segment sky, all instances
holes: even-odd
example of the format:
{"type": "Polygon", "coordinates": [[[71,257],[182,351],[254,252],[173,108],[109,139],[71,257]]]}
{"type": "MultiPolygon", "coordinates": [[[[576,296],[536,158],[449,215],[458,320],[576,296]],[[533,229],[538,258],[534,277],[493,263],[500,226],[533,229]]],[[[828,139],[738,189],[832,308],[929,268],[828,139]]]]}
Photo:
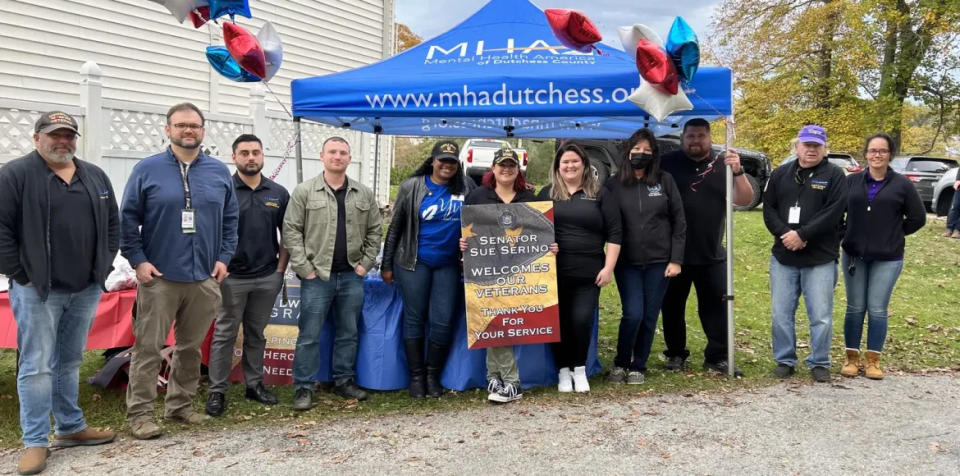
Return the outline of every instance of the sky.
{"type": "MultiPolygon", "coordinates": [[[[682,16],[691,26],[702,41],[711,34],[708,27],[714,7],[720,4],[720,0],[578,0],[532,0],[540,9],[555,8],[569,8],[581,11],[597,25],[603,37],[603,42],[621,49],[620,42],[616,32],[618,27],[641,23],[651,27],[663,37],[667,34],[675,16],[682,16]]],[[[473,14],[485,4],[486,0],[396,0],[396,13],[397,21],[406,25],[425,40],[445,32],[473,14]]]]}

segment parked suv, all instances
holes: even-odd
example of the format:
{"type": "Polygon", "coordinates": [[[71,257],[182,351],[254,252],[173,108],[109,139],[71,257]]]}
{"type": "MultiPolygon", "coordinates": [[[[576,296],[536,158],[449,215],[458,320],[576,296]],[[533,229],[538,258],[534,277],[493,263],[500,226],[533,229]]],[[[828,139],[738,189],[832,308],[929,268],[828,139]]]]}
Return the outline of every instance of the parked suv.
{"type": "Polygon", "coordinates": [[[933,200],[931,206],[932,211],[938,216],[944,216],[948,215],[954,197],[955,191],[953,187],[958,178],[958,171],[960,168],[952,168],[942,176],[940,180],[933,186],[933,200]]]}
{"type": "Polygon", "coordinates": [[[949,171],[958,167],[957,162],[953,159],[918,156],[895,157],[890,163],[891,168],[906,177],[913,183],[926,207],[931,210],[934,193],[934,185],[949,171]]]}
{"type": "MultiPolygon", "coordinates": [[[[585,139],[575,140],[557,140],[557,149],[562,144],[571,142],[580,146],[586,152],[599,181],[603,183],[610,177],[616,174],[623,159],[623,152],[621,148],[624,141],[619,139],[605,140],[585,139]]],[[[754,201],[746,206],[736,206],[737,210],[748,210],[754,208],[762,202],[762,194],[772,169],[771,159],[762,153],[754,150],[735,147],[741,158],[741,164],[754,191],[754,201]]],[[[679,134],[668,134],[657,138],[659,151],[661,155],[681,148],[681,140],[679,134]]],[[[723,150],[723,145],[713,144],[713,152],[717,153],[723,150]]]]}

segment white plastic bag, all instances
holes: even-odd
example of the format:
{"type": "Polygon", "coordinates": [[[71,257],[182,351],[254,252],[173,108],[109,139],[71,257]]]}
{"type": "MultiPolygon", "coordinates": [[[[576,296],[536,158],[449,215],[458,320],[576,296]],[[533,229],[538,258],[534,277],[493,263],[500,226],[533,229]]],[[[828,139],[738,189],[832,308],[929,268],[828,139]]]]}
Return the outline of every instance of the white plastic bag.
{"type": "Polygon", "coordinates": [[[134,271],[127,260],[118,254],[113,263],[114,269],[107,278],[105,283],[105,287],[108,292],[112,292],[117,291],[136,288],[137,284],[136,275],[134,271]]]}

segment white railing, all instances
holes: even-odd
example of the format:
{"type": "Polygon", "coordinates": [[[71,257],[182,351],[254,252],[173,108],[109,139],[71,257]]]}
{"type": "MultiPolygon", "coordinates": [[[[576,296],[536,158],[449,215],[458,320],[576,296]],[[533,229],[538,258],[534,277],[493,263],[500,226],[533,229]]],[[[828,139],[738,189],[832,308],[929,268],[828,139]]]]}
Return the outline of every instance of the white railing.
{"type": "MultiPolygon", "coordinates": [[[[34,123],[43,112],[61,110],[74,116],[80,125],[77,156],[105,168],[119,194],[132,168],[138,160],[163,150],[169,144],[164,130],[166,109],[155,105],[102,99],[101,69],[93,62],[87,62],[80,68],[80,104],[64,104],[0,99],[0,164],[28,153],[34,149],[33,138],[34,123]]],[[[232,166],[231,145],[237,136],[244,133],[255,133],[263,142],[266,159],[263,173],[270,175],[287,156],[286,160],[276,180],[291,190],[296,185],[295,162],[293,155],[294,128],[292,119],[285,112],[268,110],[265,89],[258,84],[250,89],[250,115],[206,114],[205,151],[232,166]]],[[[390,138],[381,137],[378,155],[373,135],[302,121],[301,140],[305,178],[313,177],[323,171],[319,159],[322,142],[333,135],[344,137],[351,145],[354,159],[347,173],[375,189],[381,203],[387,204],[389,189],[389,172],[392,163],[393,143],[390,138]]]]}

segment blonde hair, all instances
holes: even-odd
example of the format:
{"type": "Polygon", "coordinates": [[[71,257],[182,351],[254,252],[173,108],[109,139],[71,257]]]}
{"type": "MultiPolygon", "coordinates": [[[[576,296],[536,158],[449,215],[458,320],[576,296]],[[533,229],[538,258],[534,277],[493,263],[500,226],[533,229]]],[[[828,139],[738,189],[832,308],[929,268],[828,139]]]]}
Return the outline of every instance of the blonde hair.
{"type": "Polygon", "coordinates": [[[569,200],[571,197],[568,191],[565,183],[559,173],[559,165],[562,155],[568,151],[573,152],[579,156],[583,165],[583,169],[580,186],[586,196],[592,198],[597,196],[599,189],[599,183],[592,170],[585,152],[580,147],[575,144],[568,144],[560,147],[556,153],[553,165],[553,173],[551,179],[551,186],[550,199],[557,201],[569,200]]]}

